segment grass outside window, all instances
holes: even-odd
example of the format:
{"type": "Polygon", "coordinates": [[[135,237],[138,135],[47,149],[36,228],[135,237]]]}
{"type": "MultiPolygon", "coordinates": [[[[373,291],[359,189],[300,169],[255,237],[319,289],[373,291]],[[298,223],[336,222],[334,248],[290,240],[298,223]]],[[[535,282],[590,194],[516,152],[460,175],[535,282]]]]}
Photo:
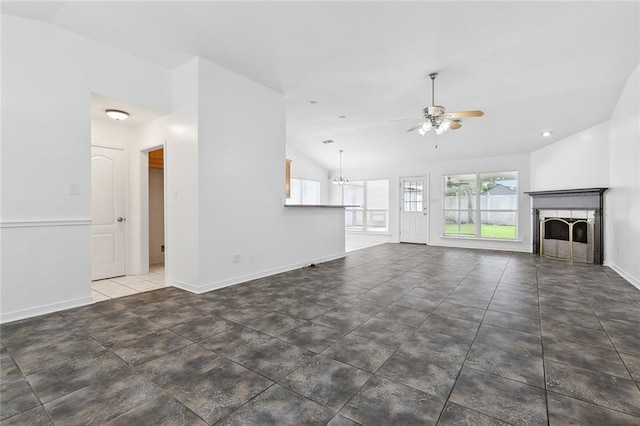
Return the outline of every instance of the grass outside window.
{"type": "MultiPolygon", "coordinates": [[[[516,239],[516,226],[512,225],[499,225],[481,224],[480,237],[485,238],[516,239]]],[[[464,223],[466,224],[461,224],[459,228],[457,224],[447,224],[445,227],[445,235],[456,235],[475,236],[475,224],[464,223]]]]}

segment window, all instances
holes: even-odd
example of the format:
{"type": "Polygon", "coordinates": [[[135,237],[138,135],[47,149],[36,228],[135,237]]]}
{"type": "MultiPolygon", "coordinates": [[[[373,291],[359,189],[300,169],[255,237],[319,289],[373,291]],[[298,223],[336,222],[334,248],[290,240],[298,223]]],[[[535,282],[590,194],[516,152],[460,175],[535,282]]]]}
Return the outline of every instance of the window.
{"type": "Polygon", "coordinates": [[[290,185],[290,198],[287,199],[287,204],[299,205],[300,204],[320,204],[320,182],[313,180],[295,178],[291,178],[290,185]]]}
{"type": "Polygon", "coordinates": [[[345,229],[351,231],[374,232],[388,232],[389,188],[389,180],[368,180],[366,181],[355,181],[343,188],[344,192],[344,204],[349,205],[356,205],[360,207],[347,207],[345,213],[345,229]]]}
{"type": "Polygon", "coordinates": [[[444,235],[487,238],[512,239],[517,238],[517,172],[512,170],[507,172],[477,173],[472,174],[444,175],[444,235]]]}

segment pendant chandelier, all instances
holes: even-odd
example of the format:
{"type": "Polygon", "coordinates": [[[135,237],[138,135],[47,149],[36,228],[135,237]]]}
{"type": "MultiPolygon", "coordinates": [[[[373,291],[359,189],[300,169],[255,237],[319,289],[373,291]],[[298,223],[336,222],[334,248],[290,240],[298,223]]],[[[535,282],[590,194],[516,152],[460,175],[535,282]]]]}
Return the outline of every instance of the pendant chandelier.
{"type": "Polygon", "coordinates": [[[342,156],[343,150],[340,150],[340,160],[339,177],[333,179],[333,184],[336,185],[349,185],[350,183],[348,179],[348,178],[342,176],[342,156]]]}

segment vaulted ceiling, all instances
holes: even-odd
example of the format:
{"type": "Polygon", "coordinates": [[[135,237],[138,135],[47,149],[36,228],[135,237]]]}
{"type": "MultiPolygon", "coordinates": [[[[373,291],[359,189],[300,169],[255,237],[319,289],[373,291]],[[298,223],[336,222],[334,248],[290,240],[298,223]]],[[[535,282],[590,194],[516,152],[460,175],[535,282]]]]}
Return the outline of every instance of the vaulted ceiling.
{"type": "Polygon", "coordinates": [[[171,69],[199,55],[284,94],[287,100],[287,143],[329,169],[337,169],[338,149],[345,149],[344,168],[368,168],[466,157],[526,153],[608,119],[625,82],[640,60],[639,2],[452,2],[328,2],[177,2],[153,1],[131,2],[2,2],[3,13],[44,21],[107,44],[171,69]],[[427,74],[436,71],[441,74],[436,81],[435,102],[450,111],[482,109],[486,116],[464,120],[462,128],[438,137],[438,150],[433,137],[404,132],[419,120],[422,108],[430,104],[431,92],[427,74]],[[552,138],[541,138],[542,130],[553,130],[552,138]],[[321,144],[326,139],[333,139],[335,144],[321,144]]]}

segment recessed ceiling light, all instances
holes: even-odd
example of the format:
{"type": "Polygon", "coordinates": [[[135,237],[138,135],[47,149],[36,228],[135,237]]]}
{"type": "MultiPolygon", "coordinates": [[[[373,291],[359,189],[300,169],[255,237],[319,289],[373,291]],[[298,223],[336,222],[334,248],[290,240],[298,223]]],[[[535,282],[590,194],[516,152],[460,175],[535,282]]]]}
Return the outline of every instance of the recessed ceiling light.
{"type": "Polygon", "coordinates": [[[323,144],[329,144],[334,143],[334,141],[330,139],[322,141],[323,144]]]}
{"type": "Polygon", "coordinates": [[[544,137],[548,137],[551,136],[552,132],[550,131],[544,131],[540,134],[544,137]]]}
{"type": "Polygon", "coordinates": [[[316,105],[318,102],[315,100],[309,100],[307,103],[310,105],[316,105]]]}
{"type": "Polygon", "coordinates": [[[345,115],[339,115],[338,118],[342,119],[346,119],[348,117],[345,115]]]}
{"type": "Polygon", "coordinates": [[[121,121],[126,119],[129,117],[129,113],[128,113],[124,111],[113,109],[109,109],[105,110],[105,112],[109,117],[117,121],[121,121]]]}

